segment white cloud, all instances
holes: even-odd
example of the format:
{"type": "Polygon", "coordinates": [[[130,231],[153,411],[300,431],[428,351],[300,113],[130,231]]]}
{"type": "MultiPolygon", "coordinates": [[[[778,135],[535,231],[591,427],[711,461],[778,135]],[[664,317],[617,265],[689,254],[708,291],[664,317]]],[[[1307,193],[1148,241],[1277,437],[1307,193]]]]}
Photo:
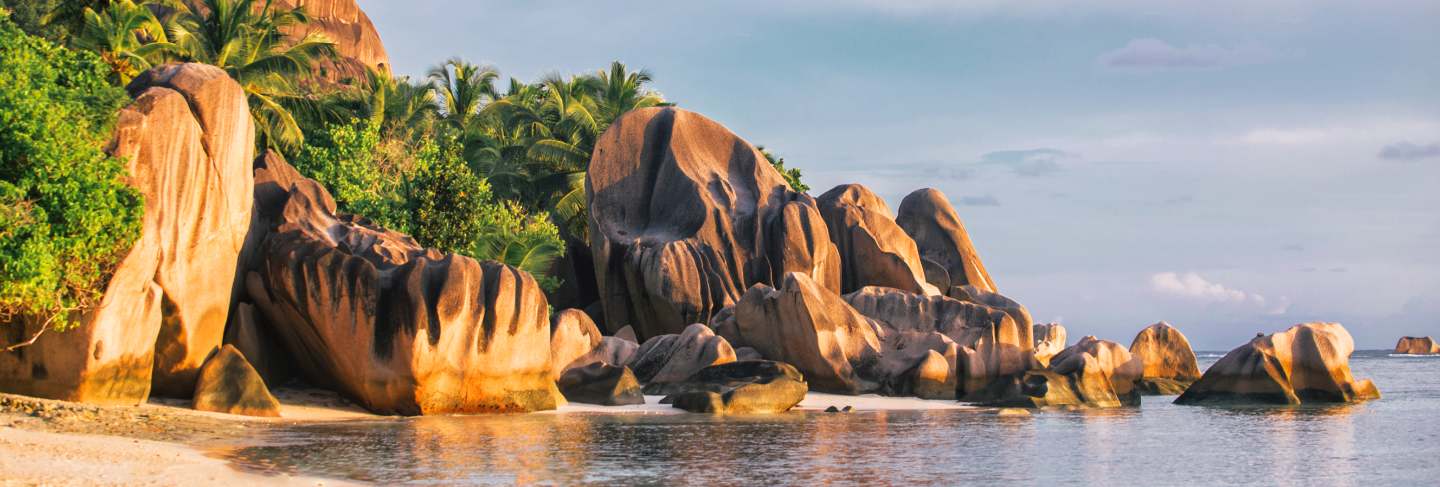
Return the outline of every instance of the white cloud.
{"type": "Polygon", "coordinates": [[[1180,273],[1172,272],[1161,272],[1150,276],[1150,288],[1153,292],[1165,296],[1201,302],[1252,306],[1264,309],[1267,314],[1277,315],[1285,313],[1289,307],[1289,300],[1283,297],[1276,302],[1272,302],[1262,295],[1232,288],[1216,282],[1212,282],[1193,272],[1180,273]]]}
{"type": "Polygon", "coordinates": [[[1135,70],[1190,69],[1218,68],[1265,62],[1270,56],[1266,50],[1255,48],[1230,48],[1214,45],[1198,45],[1176,46],[1159,39],[1151,38],[1131,39],[1124,47],[1104,53],[1097,60],[1103,66],[1120,69],[1135,70]]]}
{"type": "Polygon", "coordinates": [[[995,151],[982,155],[980,164],[987,166],[1005,167],[1017,175],[1028,177],[1036,177],[1048,175],[1062,170],[1067,166],[1078,161],[1082,158],[1077,154],[1049,148],[1039,149],[995,151]]]}

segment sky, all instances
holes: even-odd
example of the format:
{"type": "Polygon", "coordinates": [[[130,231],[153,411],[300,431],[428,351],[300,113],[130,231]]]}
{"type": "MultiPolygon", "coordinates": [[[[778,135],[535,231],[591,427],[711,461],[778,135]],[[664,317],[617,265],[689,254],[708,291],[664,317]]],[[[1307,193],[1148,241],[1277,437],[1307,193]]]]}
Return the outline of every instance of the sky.
{"type": "Polygon", "coordinates": [[[681,107],[704,114],[801,169],[815,196],[840,183],[864,183],[896,208],[905,195],[924,186],[940,189],[956,206],[1000,291],[1026,305],[1038,322],[1061,322],[1073,340],[1089,334],[1127,344],[1142,327],[1164,319],[1182,329],[1197,350],[1229,350],[1254,336],[1308,321],[1340,321],[1362,349],[1392,348],[1400,335],[1440,335],[1440,54],[1440,0],[1375,2],[1226,0],[1204,2],[1076,1],[782,0],[587,2],[439,0],[359,0],[378,28],[397,73],[422,77],[429,68],[452,56],[498,67],[505,76],[533,81],[547,74],[593,72],[615,60],[652,72],[656,89],[681,107]]]}

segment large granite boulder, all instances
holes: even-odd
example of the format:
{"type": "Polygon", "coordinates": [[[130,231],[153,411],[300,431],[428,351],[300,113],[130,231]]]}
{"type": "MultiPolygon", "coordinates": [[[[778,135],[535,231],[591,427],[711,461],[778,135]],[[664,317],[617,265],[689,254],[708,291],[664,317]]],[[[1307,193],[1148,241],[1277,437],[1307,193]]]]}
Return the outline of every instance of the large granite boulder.
{"type": "Polygon", "coordinates": [[[1022,375],[1000,381],[996,381],[967,399],[989,405],[1007,407],[1078,407],[1109,408],[1141,405],[1139,383],[1143,370],[1141,363],[1119,344],[1088,336],[1053,357],[1049,368],[1031,370],[1022,375]]]}
{"type": "MultiPolygon", "coordinates": [[[[615,366],[623,366],[632,361],[640,346],[628,338],[615,336],[602,336],[598,328],[586,313],[572,308],[556,313],[551,319],[551,374],[558,380],[570,369],[599,364],[615,366]]],[[[612,378],[607,374],[606,380],[612,378]]]]}
{"type": "Polygon", "coordinates": [[[317,74],[328,83],[349,84],[363,83],[367,81],[367,70],[373,70],[380,74],[388,76],[391,72],[388,56],[377,30],[371,20],[357,4],[356,0],[275,0],[276,6],[286,8],[303,7],[309,18],[309,22],[285,27],[284,32],[293,39],[299,39],[312,32],[320,33],[335,44],[338,57],[334,59],[322,59],[317,64],[317,74]]]}
{"type": "Polygon", "coordinates": [[[645,400],[639,381],[628,367],[601,362],[596,362],[569,368],[557,379],[557,385],[566,399],[572,402],[610,406],[645,404],[645,400]]]}
{"type": "Polygon", "coordinates": [[[794,191],[755,148],[713,120],[675,107],[636,109],[617,119],[597,142],[586,178],[594,268],[607,328],[631,325],[642,340],[661,335],[679,333],[692,323],[708,323],[716,312],[735,303],[752,284],[778,282],[787,272],[803,272],[832,292],[839,291],[839,257],[812,198],[794,191]]]}
{"type": "MultiPolygon", "coordinates": [[[[115,270],[98,305],[77,316],[78,327],[62,333],[45,333],[37,342],[14,353],[0,354],[0,391],[64,400],[109,404],[137,404],[146,401],[151,391],[188,398],[204,360],[220,346],[227,318],[238,255],[250,220],[252,184],[250,165],[254,149],[254,130],[245,96],[239,85],[218,68],[197,64],[166,65],[139,76],[128,88],[135,101],[119,114],[110,153],[128,161],[130,181],[145,197],[142,235],[115,270]]],[[[26,324],[25,336],[35,332],[39,323],[26,324]]]]}
{"type": "Polygon", "coordinates": [[[225,332],[224,344],[236,348],[247,360],[266,383],[277,386],[281,385],[295,377],[297,372],[293,366],[293,362],[268,325],[262,322],[263,318],[250,302],[237,303],[225,332]]]}
{"type": "Polygon", "coordinates": [[[846,303],[840,296],[824,288],[804,273],[791,273],[786,276],[778,289],[759,284],[748,290],[734,309],[721,314],[711,325],[736,347],[752,347],[765,358],[791,364],[803,374],[812,388],[819,391],[852,394],[876,391],[881,386],[878,376],[882,346],[878,322],[862,315],[846,303]]]}
{"type": "Polygon", "coordinates": [[[193,407],[197,410],[249,416],[280,417],[279,402],[271,394],[264,381],[243,355],[233,346],[225,345],[206,362],[199,373],[193,397],[193,407]]]}
{"type": "MultiPolygon", "coordinates": [[[[317,182],[303,178],[276,177],[263,185],[267,194],[257,194],[257,208],[270,197],[283,201],[283,205],[264,204],[266,209],[279,208],[280,214],[264,216],[276,225],[265,238],[259,253],[259,267],[246,275],[247,296],[262,313],[310,383],[336,390],[375,413],[404,415],[549,410],[563,400],[551,376],[548,307],[543,293],[531,275],[496,262],[484,262],[419,246],[411,237],[375,227],[361,217],[335,214],[335,202],[317,182]]],[[[264,162],[266,175],[294,174],[278,157],[264,162]]]]}
{"type": "Polygon", "coordinates": [[[699,371],[682,384],[676,385],[678,390],[662,400],[688,412],[720,414],[764,414],[788,411],[803,400],[809,388],[802,375],[792,366],[779,362],[760,360],[734,362],[708,367],[699,371]]]}
{"type": "Polygon", "coordinates": [[[702,368],[736,361],[735,353],[731,345],[723,338],[714,334],[706,325],[697,323],[689,326],[680,334],[663,335],[652,338],[641,345],[628,364],[644,387],[647,394],[664,394],[670,385],[683,382],[702,368]]]}
{"type": "Polygon", "coordinates": [[[928,283],[915,242],[896,223],[889,208],[882,199],[861,184],[846,184],[834,188],[820,196],[817,200],[831,239],[839,251],[841,263],[841,291],[847,294],[867,286],[883,286],[919,294],[939,294],[940,290],[928,283]]]}
{"type": "Polygon", "coordinates": [[[946,292],[946,296],[962,301],[979,304],[1002,310],[1009,314],[1015,322],[1017,327],[1024,335],[1025,343],[1033,343],[1033,320],[1027,309],[1019,303],[999,293],[987,291],[971,285],[952,287],[946,292]]]}
{"type": "Polygon", "coordinates": [[[1407,336],[1401,338],[1397,343],[1394,353],[1401,354],[1426,355],[1435,354],[1440,354],[1440,344],[1437,344],[1434,339],[1428,336],[1424,337],[1413,337],[1407,336]]]}
{"type": "Polygon", "coordinates": [[[1352,337],[1344,327],[1335,323],[1304,323],[1270,335],[1258,335],[1248,343],[1233,350],[1214,364],[1176,400],[1176,404],[1264,404],[1295,405],[1306,403],[1348,403],[1380,398],[1380,393],[1370,380],[1357,380],[1352,376],[1348,360],[1354,348],[1352,337]]]}
{"type": "Polygon", "coordinates": [[[1043,365],[1048,366],[1050,359],[1066,347],[1067,342],[1066,329],[1060,323],[1052,323],[1048,324],[1037,324],[1032,326],[1032,331],[1034,342],[1034,356],[1043,365]]]}
{"type": "Polygon", "coordinates": [[[941,290],[947,290],[952,287],[970,285],[987,292],[996,292],[997,288],[984,266],[959,216],[943,193],[935,189],[926,188],[915,191],[905,197],[899,208],[896,223],[914,240],[926,269],[927,280],[941,290]]]}
{"type": "Polygon", "coordinates": [[[1140,387],[1144,393],[1152,395],[1178,395],[1201,376],[1195,355],[1186,337],[1177,329],[1165,322],[1159,322],[1143,329],[1134,339],[1129,349],[1130,353],[1139,359],[1143,365],[1144,371],[1140,387]]]}
{"type": "MultiPolygon", "coordinates": [[[[845,296],[846,302],[863,315],[883,323],[885,342],[894,343],[889,337],[917,332],[939,333],[958,346],[956,366],[961,393],[979,390],[998,378],[1017,375],[1031,368],[1033,353],[1030,329],[1023,329],[1005,310],[941,296],[918,295],[891,288],[871,286],[845,296]]],[[[903,352],[925,354],[912,345],[901,346],[897,345],[884,346],[887,362],[903,352]]],[[[944,343],[926,348],[944,355],[944,343]]]]}

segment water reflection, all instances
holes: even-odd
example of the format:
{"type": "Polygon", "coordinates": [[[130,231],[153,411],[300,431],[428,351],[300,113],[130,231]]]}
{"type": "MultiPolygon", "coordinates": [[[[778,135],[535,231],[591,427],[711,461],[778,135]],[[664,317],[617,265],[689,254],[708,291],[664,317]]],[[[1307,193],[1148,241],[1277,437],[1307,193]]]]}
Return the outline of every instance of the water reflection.
{"type": "Polygon", "coordinates": [[[1378,382],[1387,396],[1379,401],[1350,406],[1313,407],[1201,407],[1172,405],[1169,398],[1147,397],[1140,408],[1041,412],[1028,416],[1002,416],[991,410],[858,412],[845,414],[797,413],[769,416],[717,418],[703,415],[620,415],[594,414],[440,417],[277,427],[253,431],[240,445],[216,453],[250,469],[346,478],[381,483],[495,484],[538,483],[609,485],[620,484],[905,484],[910,483],[989,484],[1004,481],[1031,484],[1078,485],[1111,484],[1170,485],[1207,484],[1246,485],[1294,484],[1353,485],[1361,477],[1368,484],[1427,483],[1440,476],[1440,462],[1434,462],[1440,427],[1432,418],[1440,406],[1440,360],[1392,364],[1361,361],[1355,364],[1378,382]]]}

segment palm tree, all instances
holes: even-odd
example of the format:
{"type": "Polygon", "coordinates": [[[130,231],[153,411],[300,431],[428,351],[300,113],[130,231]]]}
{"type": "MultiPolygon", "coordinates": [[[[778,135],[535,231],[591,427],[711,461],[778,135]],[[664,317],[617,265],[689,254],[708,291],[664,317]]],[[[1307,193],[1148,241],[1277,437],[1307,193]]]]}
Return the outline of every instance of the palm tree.
{"type": "Polygon", "coordinates": [[[494,82],[500,74],[492,67],[475,65],[454,57],[429,72],[438,99],[441,118],[457,130],[463,131],[470,130],[485,104],[497,98],[494,82]]]}
{"type": "Polygon", "coordinates": [[[336,57],[336,45],[322,34],[312,32],[297,40],[288,40],[282,30],[309,21],[303,8],[287,9],[275,8],[269,0],[257,5],[256,0],[193,0],[189,8],[181,11],[172,37],[190,60],[215,65],[227,71],[245,90],[260,137],[259,144],[263,147],[289,150],[300,146],[304,137],[293,111],[308,104],[316,103],[317,98],[305,95],[298,82],[311,75],[313,64],[322,58],[336,57]]]}
{"type": "Polygon", "coordinates": [[[597,72],[599,89],[594,93],[601,121],[599,132],[603,133],[613,121],[629,111],[636,109],[670,105],[660,93],[646,89],[645,86],[652,82],[652,75],[646,70],[630,72],[623,63],[614,60],[608,72],[603,70],[597,72]]]}
{"type": "Polygon", "coordinates": [[[169,41],[165,27],[148,6],[174,3],[151,0],[143,0],[138,4],[128,0],[115,0],[100,12],[87,7],[83,10],[84,21],[83,28],[74,39],[74,46],[96,52],[111,68],[113,74],[120,85],[126,84],[139,73],[167,60],[179,51],[179,46],[169,41]]]}

